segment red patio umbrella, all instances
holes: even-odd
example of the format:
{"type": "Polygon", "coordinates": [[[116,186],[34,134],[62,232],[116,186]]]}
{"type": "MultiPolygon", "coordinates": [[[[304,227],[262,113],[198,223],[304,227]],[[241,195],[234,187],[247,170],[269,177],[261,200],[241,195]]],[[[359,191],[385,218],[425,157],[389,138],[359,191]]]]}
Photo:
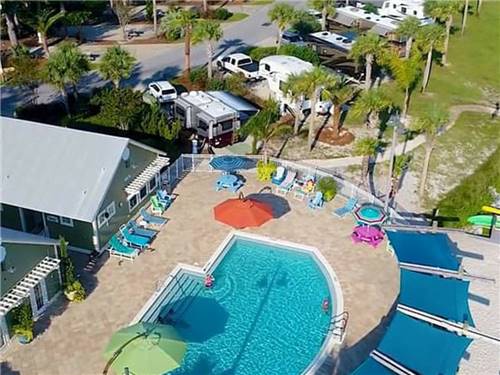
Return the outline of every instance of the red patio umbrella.
{"type": "Polygon", "coordinates": [[[240,194],[240,197],[235,199],[229,199],[214,207],[214,215],[215,219],[226,224],[238,229],[249,227],[256,227],[261,225],[273,218],[273,212],[272,207],[265,203],[256,200],[245,198],[240,194]]]}

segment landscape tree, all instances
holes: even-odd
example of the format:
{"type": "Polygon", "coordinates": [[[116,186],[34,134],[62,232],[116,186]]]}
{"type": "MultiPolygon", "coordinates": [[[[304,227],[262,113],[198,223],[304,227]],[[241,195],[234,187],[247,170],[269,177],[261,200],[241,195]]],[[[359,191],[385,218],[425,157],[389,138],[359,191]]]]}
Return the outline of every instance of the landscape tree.
{"type": "Polygon", "coordinates": [[[91,16],[91,12],[89,11],[71,11],[73,12],[66,13],[64,19],[66,24],[68,25],[77,27],[77,38],[82,41],[82,27],[84,23],[88,21],[91,16]]]}
{"type": "Polygon", "coordinates": [[[405,171],[408,167],[411,161],[411,156],[407,154],[405,155],[399,155],[395,156],[394,160],[393,175],[393,194],[396,195],[401,185],[403,176],[405,171]]]}
{"type": "Polygon", "coordinates": [[[396,30],[396,34],[400,37],[404,38],[406,40],[405,49],[405,57],[406,59],[410,57],[411,50],[414,39],[415,39],[420,28],[420,20],[415,17],[411,16],[406,18],[401,22],[396,30]]]}
{"type": "Polygon", "coordinates": [[[221,27],[220,23],[212,20],[199,20],[193,30],[193,42],[198,43],[206,40],[207,46],[207,72],[208,80],[212,79],[214,49],[214,43],[220,40],[223,35],[223,31],[221,27]]]}
{"type": "Polygon", "coordinates": [[[7,29],[7,32],[9,39],[11,47],[16,47],[18,44],[18,40],[16,30],[15,21],[18,4],[13,1],[7,1],[2,3],[2,6],[0,7],[1,13],[4,17],[7,29]]]}
{"type": "Polygon", "coordinates": [[[116,88],[118,88],[121,80],[129,78],[133,70],[136,60],[127,50],[119,46],[114,46],[107,49],[98,65],[98,70],[104,80],[111,80],[116,88]]]}
{"type": "Polygon", "coordinates": [[[331,102],[333,106],[332,123],[332,127],[334,131],[333,136],[335,137],[339,137],[341,128],[341,121],[342,107],[354,98],[358,90],[355,86],[351,85],[347,80],[343,79],[337,79],[328,85],[325,85],[322,95],[323,97],[331,102]]]}
{"type": "Polygon", "coordinates": [[[465,0],[463,7],[462,23],[461,32],[462,37],[463,35],[466,27],[467,19],[469,8],[469,0],[465,0]]]}
{"type": "Polygon", "coordinates": [[[81,77],[90,70],[90,65],[88,59],[78,48],[73,42],[63,42],[58,46],[56,50],[49,58],[45,67],[44,77],[47,82],[57,88],[60,92],[62,96],[66,111],[70,114],[67,89],[66,85],[70,84],[73,88],[73,93],[77,96],[77,90],[76,86],[81,77]]]}
{"type": "Polygon", "coordinates": [[[34,28],[37,32],[44,51],[47,56],[49,56],[49,51],[47,39],[48,33],[50,29],[56,22],[64,17],[66,13],[60,12],[55,14],[53,10],[43,8],[32,17],[27,20],[30,26],[34,28]]]}
{"type": "Polygon", "coordinates": [[[129,23],[131,19],[131,12],[129,7],[125,3],[118,1],[114,6],[113,10],[118,20],[120,27],[122,31],[122,35],[123,41],[127,41],[127,33],[126,28],[129,23]]]}
{"type": "Polygon", "coordinates": [[[386,41],[378,36],[377,34],[372,33],[368,33],[361,36],[357,39],[355,44],[353,45],[349,56],[357,61],[364,61],[365,65],[365,90],[369,90],[371,87],[373,65],[378,57],[382,56],[385,51],[386,45],[386,41]]]}
{"type": "Polygon", "coordinates": [[[166,35],[173,30],[180,30],[184,38],[184,73],[189,74],[191,67],[191,42],[193,29],[198,21],[196,13],[191,10],[183,9],[177,9],[166,14],[162,19],[160,28],[166,35]]]}
{"type": "Polygon", "coordinates": [[[406,119],[409,107],[411,95],[420,76],[421,72],[421,59],[420,55],[414,55],[407,59],[402,59],[396,56],[391,57],[390,66],[395,78],[397,85],[404,91],[405,95],[402,113],[402,118],[406,119]]]}
{"type": "Polygon", "coordinates": [[[387,91],[383,87],[377,88],[368,91],[364,91],[356,100],[354,104],[351,108],[351,112],[356,116],[366,115],[366,123],[369,128],[377,128],[380,123],[380,113],[393,107],[393,102],[387,91]]]}
{"type": "Polygon", "coordinates": [[[40,84],[42,77],[40,67],[40,61],[31,56],[28,49],[21,44],[18,44],[16,48],[13,48],[13,55],[9,61],[9,65],[13,68],[7,75],[7,79],[6,84],[10,86],[18,86],[27,89],[31,94],[31,100],[36,104],[37,94],[37,90],[40,84]]]}
{"type": "Polygon", "coordinates": [[[282,91],[286,93],[293,99],[294,106],[293,111],[294,121],[293,134],[298,135],[301,123],[304,119],[304,115],[302,110],[305,99],[305,95],[301,86],[303,76],[299,74],[292,74],[288,76],[287,81],[283,85],[282,91]]]}
{"type": "Polygon", "coordinates": [[[169,122],[166,115],[158,102],[153,101],[148,107],[142,117],[141,128],[145,133],[163,137],[168,141],[172,141],[177,138],[181,129],[181,124],[179,120],[169,122]]]}
{"type": "Polygon", "coordinates": [[[289,4],[285,3],[277,3],[269,10],[268,15],[269,19],[277,25],[278,29],[277,48],[281,47],[282,34],[288,26],[289,27],[296,19],[296,12],[293,6],[289,4]]]}
{"type": "Polygon", "coordinates": [[[288,133],[290,130],[289,125],[277,123],[279,116],[279,109],[277,103],[271,100],[266,102],[262,110],[250,118],[244,126],[240,130],[240,134],[244,136],[252,136],[252,149],[255,154],[257,150],[257,143],[262,142],[262,150],[265,164],[268,164],[268,144],[271,139],[276,136],[288,133]]]}
{"type": "Polygon", "coordinates": [[[323,31],[327,30],[327,17],[331,17],[335,15],[335,8],[336,0],[309,0],[308,3],[310,7],[316,10],[321,12],[322,16],[321,21],[321,27],[323,31]]]}
{"type": "Polygon", "coordinates": [[[435,105],[417,119],[412,125],[412,130],[416,131],[423,134],[425,138],[425,153],[420,182],[419,195],[420,199],[424,197],[426,183],[431,155],[434,148],[436,139],[442,127],[445,126],[449,118],[448,112],[442,108],[436,105],[435,105]]]}
{"type": "Polygon", "coordinates": [[[434,51],[442,51],[443,47],[443,43],[445,36],[445,31],[442,25],[436,24],[432,24],[424,26],[420,29],[416,39],[416,43],[421,52],[427,55],[426,58],[426,62],[422,82],[422,92],[425,92],[429,82],[432,66],[433,59],[433,55],[434,51]]]}
{"type": "Polygon", "coordinates": [[[311,118],[309,122],[308,141],[308,147],[310,151],[312,151],[315,135],[317,114],[315,109],[317,104],[321,98],[321,93],[324,87],[331,87],[335,85],[337,78],[321,67],[314,67],[312,70],[304,72],[292,78],[294,85],[286,84],[285,89],[297,94],[302,93],[304,97],[310,98],[311,118]]]}
{"type": "Polygon", "coordinates": [[[112,89],[104,89],[99,95],[95,96],[91,99],[91,104],[99,106],[99,116],[104,122],[110,126],[115,127],[123,131],[129,131],[132,127],[133,124],[140,124],[140,120],[139,118],[144,109],[145,104],[142,100],[142,96],[139,91],[135,91],[130,88],[114,88],[112,89]]]}
{"type": "Polygon", "coordinates": [[[379,143],[377,139],[368,137],[365,137],[358,140],[354,145],[354,153],[359,156],[363,157],[362,161],[361,176],[361,182],[363,186],[367,186],[367,180],[366,178],[369,173],[370,160],[376,153],[379,146],[379,143]]]}
{"type": "Polygon", "coordinates": [[[449,39],[452,25],[453,25],[453,17],[460,9],[461,3],[456,0],[426,0],[424,4],[425,12],[433,18],[440,21],[445,23],[446,32],[446,36],[444,41],[444,45],[442,57],[442,64],[447,66],[447,60],[449,39]]]}

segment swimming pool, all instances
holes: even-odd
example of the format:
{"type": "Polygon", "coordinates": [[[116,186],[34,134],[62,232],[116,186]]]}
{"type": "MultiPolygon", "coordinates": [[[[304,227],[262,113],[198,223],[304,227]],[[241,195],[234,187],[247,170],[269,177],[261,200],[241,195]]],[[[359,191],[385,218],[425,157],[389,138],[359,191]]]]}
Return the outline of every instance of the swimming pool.
{"type": "Polygon", "coordinates": [[[210,375],[303,374],[332,343],[331,320],[343,304],[340,292],[332,279],[333,272],[322,264],[311,249],[299,248],[240,235],[233,235],[219,250],[204,269],[215,277],[215,284],[210,290],[203,286],[203,272],[187,269],[169,281],[174,285],[167,293],[159,293],[140,319],[172,324],[188,343],[188,349],[182,366],[167,374],[172,375],[210,375]],[[328,310],[324,312],[322,304],[326,297],[330,302],[328,310]]]}

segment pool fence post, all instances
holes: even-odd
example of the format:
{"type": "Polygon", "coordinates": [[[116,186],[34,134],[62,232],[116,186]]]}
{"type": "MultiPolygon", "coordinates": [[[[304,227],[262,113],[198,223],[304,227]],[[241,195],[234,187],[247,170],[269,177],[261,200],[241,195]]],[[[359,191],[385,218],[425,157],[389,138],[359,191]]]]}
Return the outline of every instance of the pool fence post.
{"type": "Polygon", "coordinates": [[[178,169],[179,165],[179,159],[177,159],[176,162],[176,181],[179,177],[179,173],[178,169]]]}

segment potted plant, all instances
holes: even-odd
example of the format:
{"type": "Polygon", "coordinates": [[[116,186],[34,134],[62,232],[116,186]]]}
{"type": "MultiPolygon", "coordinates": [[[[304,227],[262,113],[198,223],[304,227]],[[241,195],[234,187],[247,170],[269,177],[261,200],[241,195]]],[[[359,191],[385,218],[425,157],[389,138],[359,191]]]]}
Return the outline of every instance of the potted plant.
{"type": "Polygon", "coordinates": [[[257,166],[257,179],[260,181],[265,182],[270,181],[274,172],[276,171],[277,167],[276,163],[272,162],[270,162],[266,163],[262,161],[258,161],[257,166]]]}
{"type": "Polygon", "coordinates": [[[12,327],[14,332],[18,337],[19,343],[23,344],[27,344],[33,340],[33,333],[34,323],[31,308],[29,302],[24,302],[13,310],[13,325],[12,327]]]}
{"type": "Polygon", "coordinates": [[[60,242],[61,265],[63,280],[63,287],[64,293],[66,297],[69,301],[76,302],[80,302],[84,300],[86,295],[83,287],[80,281],[76,278],[75,273],[74,266],[67,252],[67,242],[61,237],[60,242]]]}

